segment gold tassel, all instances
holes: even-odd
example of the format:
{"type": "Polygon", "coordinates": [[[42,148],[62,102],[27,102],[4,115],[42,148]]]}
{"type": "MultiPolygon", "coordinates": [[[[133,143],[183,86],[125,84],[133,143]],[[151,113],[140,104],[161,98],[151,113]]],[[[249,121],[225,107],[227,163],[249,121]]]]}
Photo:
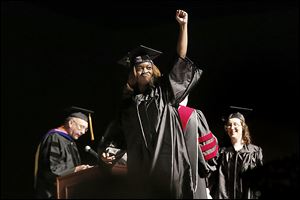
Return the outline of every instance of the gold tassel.
{"type": "Polygon", "coordinates": [[[34,188],[36,188],[37,177],[38,167],[38,163],[40,148],[40,144],[39,144],[36,151],[35,155],[35,159],[34,174],[34,188]]]}
{"type": "Polygon", "coordinates": [[[91,140],[94,141],[94,136],[92,124],[91,114],[89,112],[89,118],[90,130],[91,136],[91,140]]]}

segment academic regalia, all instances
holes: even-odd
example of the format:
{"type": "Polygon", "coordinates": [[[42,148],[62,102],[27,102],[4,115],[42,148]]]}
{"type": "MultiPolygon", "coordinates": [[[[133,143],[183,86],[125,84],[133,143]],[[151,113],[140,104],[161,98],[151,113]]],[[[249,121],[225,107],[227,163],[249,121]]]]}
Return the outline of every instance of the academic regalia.
{"type": "Polygon", "coordinates": [[[196,84],[202,73],[188,58],[177,58],[171,71],[168,76],[163,76],[158,81],[143,94],[134,93],[123,101],[119,118],[115,124],[114,128],[110,127],[112,132],[116,137],[110,136],[119,142],[123,140],[125,145],[120,148],[126,148],[128,156],[127,164],[128,168],[128,173],[131,183],[138,183],[133,185],[136,193],[134,197],[143,198],[192,198],[192,192],[191,167],[187,153],[183,134],[177,110],[179,104],[196,84]]]}
{"type": "Polygon", "coordinates": [[[219,165],[218,171],[209,179],[213,185],[211,192],[211,196],[216,199],[253,199],[257,198],[255,192],[251,189],[250,184],[250,180],[245,179],[247,178],[246,173],[249,173],[249,171],[262,166],[263,164],[263,158],[262,149],[258,146],[251,144],[247,144],[249,145],[244,145],[242,149],[238,151],[234,150],[233,146],[225,147],[221,148],[218,160],[219,165]]]}
{"type": "Polygon", "coordinates": [[[178,110],[181,119],[182,125],[184,132],[184,136],[192,169],[193,185],[193,192],[194,190],[193,199],[207,199],[206,188],[206,178],[209,174],[211,172],[216,170],[216,162],[214,159],[217,155],[218,149],[218,145],[216,137],[212,134],[209,128],[208,124],[204,115],[201,111],[196,109],[181,105],[178,110]]]}
{"type": "Polygon", "coordinates": [[[39,146],[39,158],[37,175],[36,180],[36,198],[56,198],[56,177],[66,175],[74,172],[76,166],[80,165],[81,161],[79,153],[76,144],[71,137],[64,132],[60,131],[56,129],[52,129],[47,133],[42,141],[39,146]]]}
{"type": "MultiPolygon", "coordinates": [[[[59,129],[52,129],[46,133],[38,146],[35,156],[34,184],[35,193],[37,198],[57,198],[56,189],[56,177],[61,176],[67,175],[74,172],[76,166],[81,165],[81,161],[79,152],[76,144],[74,140],[68,133],[63,131],[59,129]]],[[[59,118],[61,118],[62,122],[66,122],[74,118],[77,118],[87,122],[89,125],[88,127],[80,126],[80,129],[85,129],[86,132],[90,127],[91,140],[94,140],[92,124],[92,119],[91,115],[94,111],[74,106],[72,106],[63,110],[59,118]]]]}

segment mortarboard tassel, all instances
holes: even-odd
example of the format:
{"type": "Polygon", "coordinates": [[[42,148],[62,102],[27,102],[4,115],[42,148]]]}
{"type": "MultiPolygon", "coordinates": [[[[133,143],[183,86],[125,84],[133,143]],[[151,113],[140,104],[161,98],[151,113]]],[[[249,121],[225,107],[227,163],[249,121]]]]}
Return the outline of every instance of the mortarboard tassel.
{"type": "Polygon", "coordinates": [[[91,114],[89,112],[89,118],[90,130],[91,136],[91,140],[94,141],[94,135],[93,131],[92,124],[91,114]]]}

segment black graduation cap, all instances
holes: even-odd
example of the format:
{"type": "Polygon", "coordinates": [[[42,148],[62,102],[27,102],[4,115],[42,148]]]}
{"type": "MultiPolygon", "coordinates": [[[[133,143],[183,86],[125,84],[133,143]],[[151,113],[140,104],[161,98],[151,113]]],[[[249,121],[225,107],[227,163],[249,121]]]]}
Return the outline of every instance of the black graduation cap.
{"type": "Polygon", "coordinates": [[[227,115],[222,117],[222,121],[225,122],[229,119],[232,118],[238,118],[243,121],[245,122],[246,120],[246,118],[248,118],[251,112],[252,114],[253,110],[254,109],[250,108],[235,106],[229,106],[226,112],[224,113],[227,115]]]}
{"type": "Polygon", "coordinates": [[[92,121],[91,114],[95,113],[94,112],[94,111],[79,107],[75,106],[73,106],[66,108],[64,111],[64,118],[67,119],[68,117],[72,117],[79,118],[89,123],[89,128],[91,135],[91,139],[93,142],[94,138],[94,134],[93,132],[92,121]]]}
{"type": "Polygon", "coordinates": [[[131,67],[137,64],[144,62],[154,62],[152,61],[163,53],[161,52],[156,50],[145,46],[144,45],[140,45],[126,54],[123,58],[118,61],[118,64],[120,64],[127,67],[131,67]]]}

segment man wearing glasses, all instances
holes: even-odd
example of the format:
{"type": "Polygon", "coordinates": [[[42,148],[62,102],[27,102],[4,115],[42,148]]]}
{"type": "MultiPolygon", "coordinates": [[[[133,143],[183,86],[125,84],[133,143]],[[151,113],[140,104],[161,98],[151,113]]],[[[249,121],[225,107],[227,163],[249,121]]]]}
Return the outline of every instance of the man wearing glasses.
{"type": "Polygon", "coordinates": [[[35,172],[35,178],[34,187],[35,185],[36,198],[56,198],[56,177],[66,175],[75,172],[90,168],[92,166],[81,164],[81,160],[80,155],[75,142],[77,139],[88,131],[89,123],[89,119],[85,113],[91,113],[92,111],[76,107],[72,107],[71,109],[68,109],[68,114],[64,118],[64,122],[58,127],[50,130],[46,134],[41,141],[39,145],[36,153],[35,172]]]}

